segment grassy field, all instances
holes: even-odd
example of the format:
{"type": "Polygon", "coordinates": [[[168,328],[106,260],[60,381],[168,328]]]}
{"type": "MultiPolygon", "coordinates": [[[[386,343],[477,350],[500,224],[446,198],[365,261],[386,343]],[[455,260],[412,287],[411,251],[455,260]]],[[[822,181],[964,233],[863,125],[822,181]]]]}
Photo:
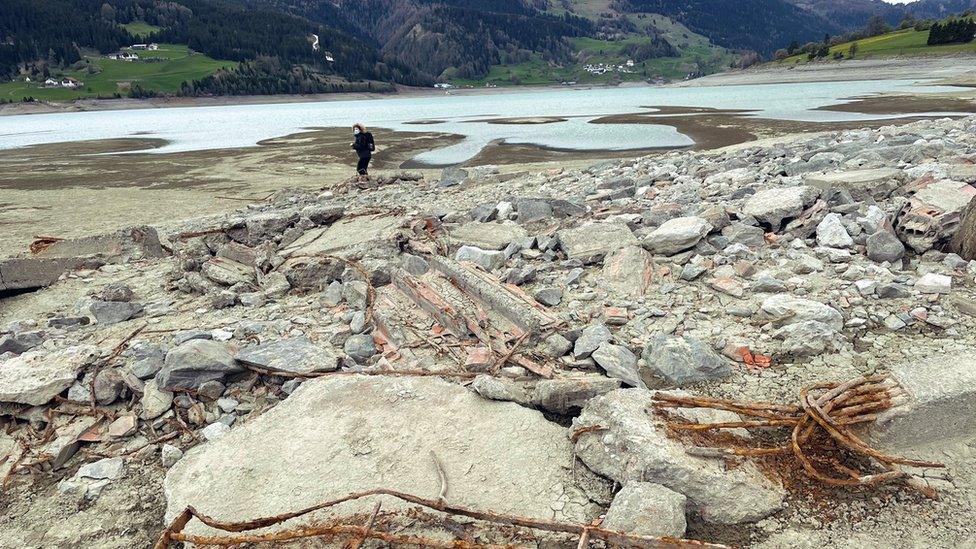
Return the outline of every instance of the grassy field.
{"type": "MultiPolygon", "coordinates": [[[[943,55],[957,53],[976,53],[976,41],[964,44],[949,44],[933,46],[927,45],[929,30],[917,31],[910,28],[856,41],[858,45],[856,54],[856,58],[870,58],[921,55],[943,55]]],[[[828,59],[832,59],[835,53],[842,53],[845,58],[850,58],[851,41],[831,47],[828,59]]],[[[778,62],[782,64],[800,64],[809,62],[808,56],[804,54],[789,57],[778,62]]]]}
{"type": "Polygon", "coordinates": [[[132,35],[138,37],[145,37],[161,29],[160,27],[149,24],[143,21],[134,21],[129,23],[121,25],[124,28],[132,35]]]}
{"type": "Polygon", "coordinates": [[[179,91],[182,82],[203,78],[221,68],[234,66],[235,62],[215,60],[201,54],[192,52],[184,45],[160,44],[160,49],[155,51],[137,51],[141,59],[137,61],[112,60],[101,56],[86,56],[89,68],[65,71],[52,77],[72,77],[84,83],[79,89],[45,88],[38,82],[27,83],[21,80],[0,84],[0,98],[17,101],[29,96],[38,100],[55,101],[64,101],[88,97],[112,97],[117,93],[125,96],[132,84],[139,84],[142,88],[170,94],[179,91]],[[152,57],[159,58],[154,62],[141,60],[152,57]]]}

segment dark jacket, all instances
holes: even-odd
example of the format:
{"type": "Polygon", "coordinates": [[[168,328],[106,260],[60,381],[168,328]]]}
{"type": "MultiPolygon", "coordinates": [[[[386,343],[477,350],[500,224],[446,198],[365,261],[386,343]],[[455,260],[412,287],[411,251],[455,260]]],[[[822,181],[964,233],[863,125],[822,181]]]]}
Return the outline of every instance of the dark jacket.
{"type": "Polygon", "coordinates": [[[369,157],[375,149],[374,139],[370,132],[363,132],[355,136],[355,141],[352,146],[360,158],[369,157]]]}

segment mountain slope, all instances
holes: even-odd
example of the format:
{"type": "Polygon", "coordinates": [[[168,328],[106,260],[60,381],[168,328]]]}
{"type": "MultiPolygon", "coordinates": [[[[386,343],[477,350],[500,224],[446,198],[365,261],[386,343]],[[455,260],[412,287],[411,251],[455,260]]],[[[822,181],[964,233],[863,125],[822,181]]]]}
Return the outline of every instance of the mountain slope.
{"type": "Polygon", "coordinates": [[[617,0],[613,4],[618,10],[639,13],[653,13],[665,15],[682,23],[692,30],[706,36],[713,42],[724,47],[754,50],[764,54],[769,54],[794,40],[805,41],[822,39],[825,34],[835,34],[843,29],[840,25],[783,0],[736,0],[733,7],[727,0],[617,0]]]}
{"type": "MultiPolygon", "coordinates": [[[[208,77],[187,81],[182,91],[189,94],[284,93],[303,93],[366,89],[374,89],[372,82],[427,84],[432,81],[392,59],[385,58],[374,44],[342,28],[269,9],[259,9],[221,0],[6,0],[0,4],[0,80],[12,78],[42,80],[49,74],[69,76],[68,69],[97,68],[105,55],[131,43],[150,41],[185,45],[212,58],[239,62],[239,67],[218,70],[208,77]],[[138,20],[151,33],[134,36],[126,30],[126,25],[138,20]],[[318,47],[312,47],[312,35],[318,35],[318,47]]],[[[147,56],[132,63],[150,63],[153,56],[147,56]]],[[[140,82],[119,82],[127,86],[140,82]]]]}

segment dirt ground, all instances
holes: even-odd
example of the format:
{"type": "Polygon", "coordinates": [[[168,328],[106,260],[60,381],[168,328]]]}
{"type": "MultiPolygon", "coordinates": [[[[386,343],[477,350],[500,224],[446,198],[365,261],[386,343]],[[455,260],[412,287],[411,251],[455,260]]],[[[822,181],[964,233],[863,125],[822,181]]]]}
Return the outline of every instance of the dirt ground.
{"type": "MultiPolygon", "coordinates": [[[[148,146],[162,146],[162,141],[149,138],[54,144],[0,151],[0,257],[22,252],[38,236],[73,237],[100,233],[135,224],[159,224],[232,210],[249,201],[257,202],[281,188],[328,189],[352,175],[355,158],[348,146],[349,137],[344,129],[321,128],[265,141],[254,147],[164,154],[132,153],[148,146]]],[[[774,136],[829,130],[880,126],[891,121],[835,123],[826,124],[750,118],[750,112],[683,107],[648,107],[648,112],[602,117],[592,123],[639,123],[672,125],[696,141],[695,150],[712,149],[774,136]]],[[[465,165],[497,165],[501,171],[544,170],[553,167],[577,167],[603,160],[647,155],[661,150],[591,151],[555,150],[533,146],[492,143],[465,165]]],[[[436,178],[440,171],[408,162],[417,153],[457,143],[461,136],[437,132],[435,121],[426,121],[432,125],[418,124],[418,132],[401,132],[378,129],[380,146],[371,166],[375,174],[400,169],[420,170],[427,178],[436,178]]],[[[972,92],[950,96],[928,97],[903,96],[871,97],[829,109],[881,114],[921,112],[976,112],[972,92]]],[[[497,119],[497,123],[521,124],[555,122],[548,119],[497,119]]]]}

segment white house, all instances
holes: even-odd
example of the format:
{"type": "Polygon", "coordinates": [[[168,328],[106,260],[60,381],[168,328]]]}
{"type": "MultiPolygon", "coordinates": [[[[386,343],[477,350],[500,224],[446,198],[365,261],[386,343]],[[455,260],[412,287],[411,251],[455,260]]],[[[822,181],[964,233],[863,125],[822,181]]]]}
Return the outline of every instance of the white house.
{"type": "Polygon", "coordinates": [[[159,48],[158,44],[154,43],[150,43],[147,47],[148,50],[155,51],[159,49],[159,48]]]}
{"type": "Polygon", "coordinates": [[[130,46],[130,49],[139,50],[145,50],[149,48],[150,47],[146,44],[134,44],[130,46]]]}
{"type": "Polygon", "coordinates": [[[434,87],[440,89],[449,89],[454,87],[454,86],[448,83],[436,83],[435,82],[434,87]]]}
{"type": "Polygon", "coordinates": [[[45,80],[44,85],[47,86],[58,86],[60,85],[59,81],[53,78],[49,78],[45,80]]]}

